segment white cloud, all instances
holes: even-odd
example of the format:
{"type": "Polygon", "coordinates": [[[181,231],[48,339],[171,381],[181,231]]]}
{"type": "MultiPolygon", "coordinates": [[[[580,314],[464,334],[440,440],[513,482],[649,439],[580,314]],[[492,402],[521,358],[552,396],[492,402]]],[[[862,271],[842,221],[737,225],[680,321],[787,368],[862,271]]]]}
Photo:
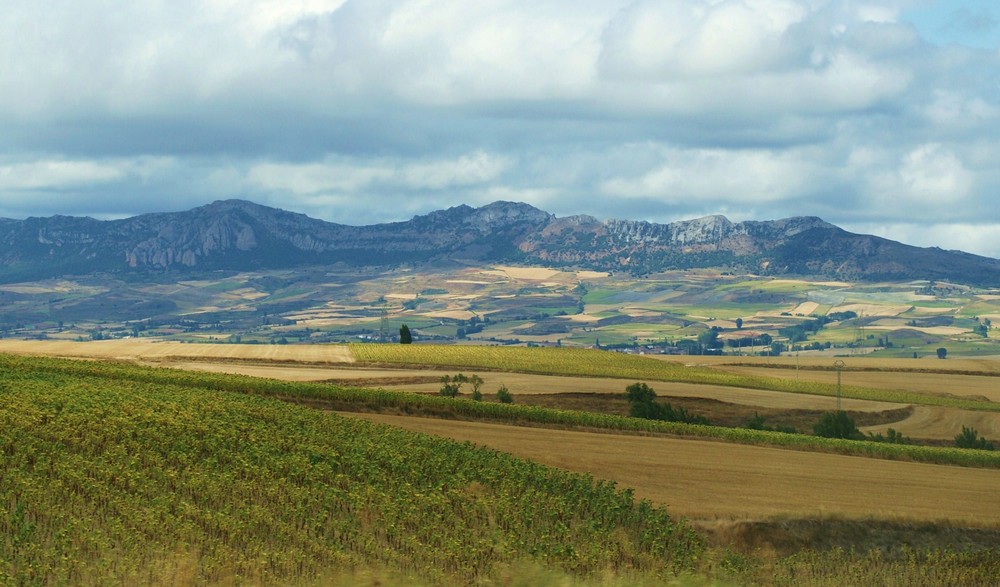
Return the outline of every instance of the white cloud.
{"type": "MultiPolygon", "coordinates": [[[[393,220],[437,208],[496,199],[522,200],[553,211],[652,218],[722,212],[741,218],[819,214],[831,221],[958,226],[1000,223],[994,200],[1000,175],[995,162],[1000,130],[1000,52],[929,43],[921,30],[902,21],[911,0],[492,0],[486,3],[437,0],[236,0],[118,3],[57,0],[5,5],[0,35],[0,210],[13,214],[92,211],[106,215],[190,207],[218,198],[240,197],[350,223],[393,220]]],[[[949,239],[959,233],[926,231],[949,239]]]]}
{"type": "Polygon", "coordinates": [[[940,144],[930,143],[915,148],[901,157],[895,167],[880,172],[874,170],[871,180],[871,195],[884,216],[903,215],[912,218],[919,218],[925,221],[955,219],[975,214],[971,193],[975,185],[975,174],[969,170],[955,153],[940,144]]]}
{"type": "Polygon", "coordinates": [[[826,174],[810,162],[808,153],[804,151],[779,152],[763,150],[749,150],[733,151],[718,149],[697,149],[689,150],[663,149],[663,163],[637,177],[617,177],[604,182],[601,189],[609,195],[625,198],[654,198],[678,204],[696,200],[700,202],[727,202],[753,206],[764,203],[773,203],[800,197],[810,189],[809,184],[826,174]]]}
{"type": "Polygon", "coordinates": [[[247,183],[256,188],[271,191],[285,191],[300,194],[347,193],[362,192],[387,186],[407,189],[436,190],[487,183],[496,179],[511,164],[506,158],[479,151],[457,158],[415,162],[382,160],[372,162],[341,158],[331,158],[321,162],[300,164],[278,163],[265,163],[254,165],[246,174],[247,183]]]}
{"type": "Polygon", "coordinates": [[[99,163],[90,161],[43,160],[26,163],[17,163],[0,166],[0,191],[48,190],[87,186],[106,183],[122,179],[126,174],[120,165],[99,163]]]}

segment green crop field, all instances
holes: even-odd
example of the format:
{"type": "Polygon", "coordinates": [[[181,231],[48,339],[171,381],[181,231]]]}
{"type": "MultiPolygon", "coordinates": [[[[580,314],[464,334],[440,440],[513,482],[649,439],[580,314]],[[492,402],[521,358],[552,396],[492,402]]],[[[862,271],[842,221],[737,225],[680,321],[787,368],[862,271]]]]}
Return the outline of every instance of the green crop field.
{"type": "MultiPolygon", "coordinates": [[[[524,559],[583,575],[624,567],[663,578],[693,566],[704,547],[691,528],[608,483],[522,461],[493,451],[342,417],[257,396],[216,389],[227,378],[187,374],[171,383],[155,381],[157,372],[133,367],[3,358],[4,378],[0,390],[0,451],[4,464],[0,477],[0,584],[168,584],[186,572],[195,583],[282,584],[316,581],[353,568],[388,568],[433,582],[466,583],[492,576],[498,566],[524,559]]],[[[249,378],[236,378],[231,386],[250,388],[249,378]]]]}

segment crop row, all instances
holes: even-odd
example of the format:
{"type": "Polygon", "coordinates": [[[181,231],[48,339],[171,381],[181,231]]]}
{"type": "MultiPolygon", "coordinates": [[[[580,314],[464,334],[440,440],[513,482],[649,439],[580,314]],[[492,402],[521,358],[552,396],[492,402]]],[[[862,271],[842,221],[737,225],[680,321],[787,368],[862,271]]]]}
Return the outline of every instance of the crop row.
{"type": "MultiPolygon", "coordinates": [[[[677,382],[757,389],[827,396],[836,396],[837,385],[809,381],[738,374],[704,367],[692,367],[642,356],[579,348],[474,346],[442,345],[356,344],[350,344],[351,351],[358,362],[395,365],[431,366],[554,375],[620,378],[625,380],[677,382]]],[[[900,390],[890,390],[844,385],[840,391],[841,397],[886,402],[948,407],[980,411],[1000,411],[1000,403],[983,400],[900,390]]]]}
{"type": "MultiPolygon", "coordinates": [[[[610,483],[520,460],[506,454],[246,394],[221,391],[225,377],[190,378],[178,371],[175,384],[162,371],[121,365],[0,357],[0,456],[0,584],[169,583],[179,557],[193,556],[197,582],[289,583],[319,577],[332,570],[358,566],[397,569],[438,582],[469,582],[488,575],[498,565],[529,558],[581,575],[625,566],[662,576],[692,567],[704,546],[689,527],[610,483]]],[[[274,381],[233,378],[230,387],[255,387],[262,395],[274,381]]]]}

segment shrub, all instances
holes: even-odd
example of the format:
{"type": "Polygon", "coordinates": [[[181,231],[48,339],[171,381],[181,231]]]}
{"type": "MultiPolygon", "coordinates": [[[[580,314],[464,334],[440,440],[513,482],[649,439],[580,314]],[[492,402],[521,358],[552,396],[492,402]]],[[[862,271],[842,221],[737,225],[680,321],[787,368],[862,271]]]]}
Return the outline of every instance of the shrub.
{"type": "Polygon", "coordinates": [[[995,450],[993,443],[985,438],[978,436],[978,432],[974,429],[963,426],[960,434],[955,437],[955,445],[959,448],[966,448],[986,450],[995,450]]]}
{"type": "Polygon", "coordinates": [[[630,415],[637,418],[708,425],[709,421],[703,416],[691,414],[683,407],[675,409],[668,403],[660,404],[654,401],[656,396],[655,391],[645,383],[635,383],[626,387],[625,396],[630,403],[630,415]]]}
{"type": "Polygon", "coordinates": [[[764,417],[755,412],[753,417],[749,418],[744,425],[744,428],[763,431],[773,431],[794,434],[798,431],[793,427],[779,424],[773,427],[766,425],[764,417]]]}
{"type": "Polygon", "coordinates": [[[884,442],[892,444],[910,444],[910,440],[901,433],[889,427],[886,434],[878,433],[879,434],[868,433],[867,440],[878,442],[884,442]]]}
{"type": "Polygon", "coordinates": [[[502,403],[509,404],[513,403],[513,397],[505,385],[501,385],[497,392],[497,397],[498,401],[502,403]]]}
{"type": "Polygon", "coordinates": [[[864,437],[857,428],[852,418],[849,417],[847,413],[842,411],[828,412],[823,414],[813,429],[816,436],[828,438],[855,439],[863,439],[864,437]]]}

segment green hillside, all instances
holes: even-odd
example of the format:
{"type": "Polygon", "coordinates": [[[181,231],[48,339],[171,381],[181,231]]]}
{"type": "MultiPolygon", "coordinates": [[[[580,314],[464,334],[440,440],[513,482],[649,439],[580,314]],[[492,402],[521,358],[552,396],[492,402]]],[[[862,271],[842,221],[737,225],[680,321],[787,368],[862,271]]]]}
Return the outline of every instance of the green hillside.
{"type": "Polygon", "coordinates": [[[0,385],[0,569],[0,585],[168,584],[180,579],[200,583],[301,584],[361,569],[382,570],[432,583],[460,584],[483,580],[504,566],[523,561],[581,576],[626,569],[662,578],[693,567],[703,551],[702,542],[687,525],[605,482],[527,462],[493,451],[351,419],[266,398],[216,389],[219,377],[178,379],[178,384],[147,382],[125,375],[131,371],[150,371],[120,365],[78,364],[72,373],[58,371],[64,361],[3,358],[0,385]]]}

